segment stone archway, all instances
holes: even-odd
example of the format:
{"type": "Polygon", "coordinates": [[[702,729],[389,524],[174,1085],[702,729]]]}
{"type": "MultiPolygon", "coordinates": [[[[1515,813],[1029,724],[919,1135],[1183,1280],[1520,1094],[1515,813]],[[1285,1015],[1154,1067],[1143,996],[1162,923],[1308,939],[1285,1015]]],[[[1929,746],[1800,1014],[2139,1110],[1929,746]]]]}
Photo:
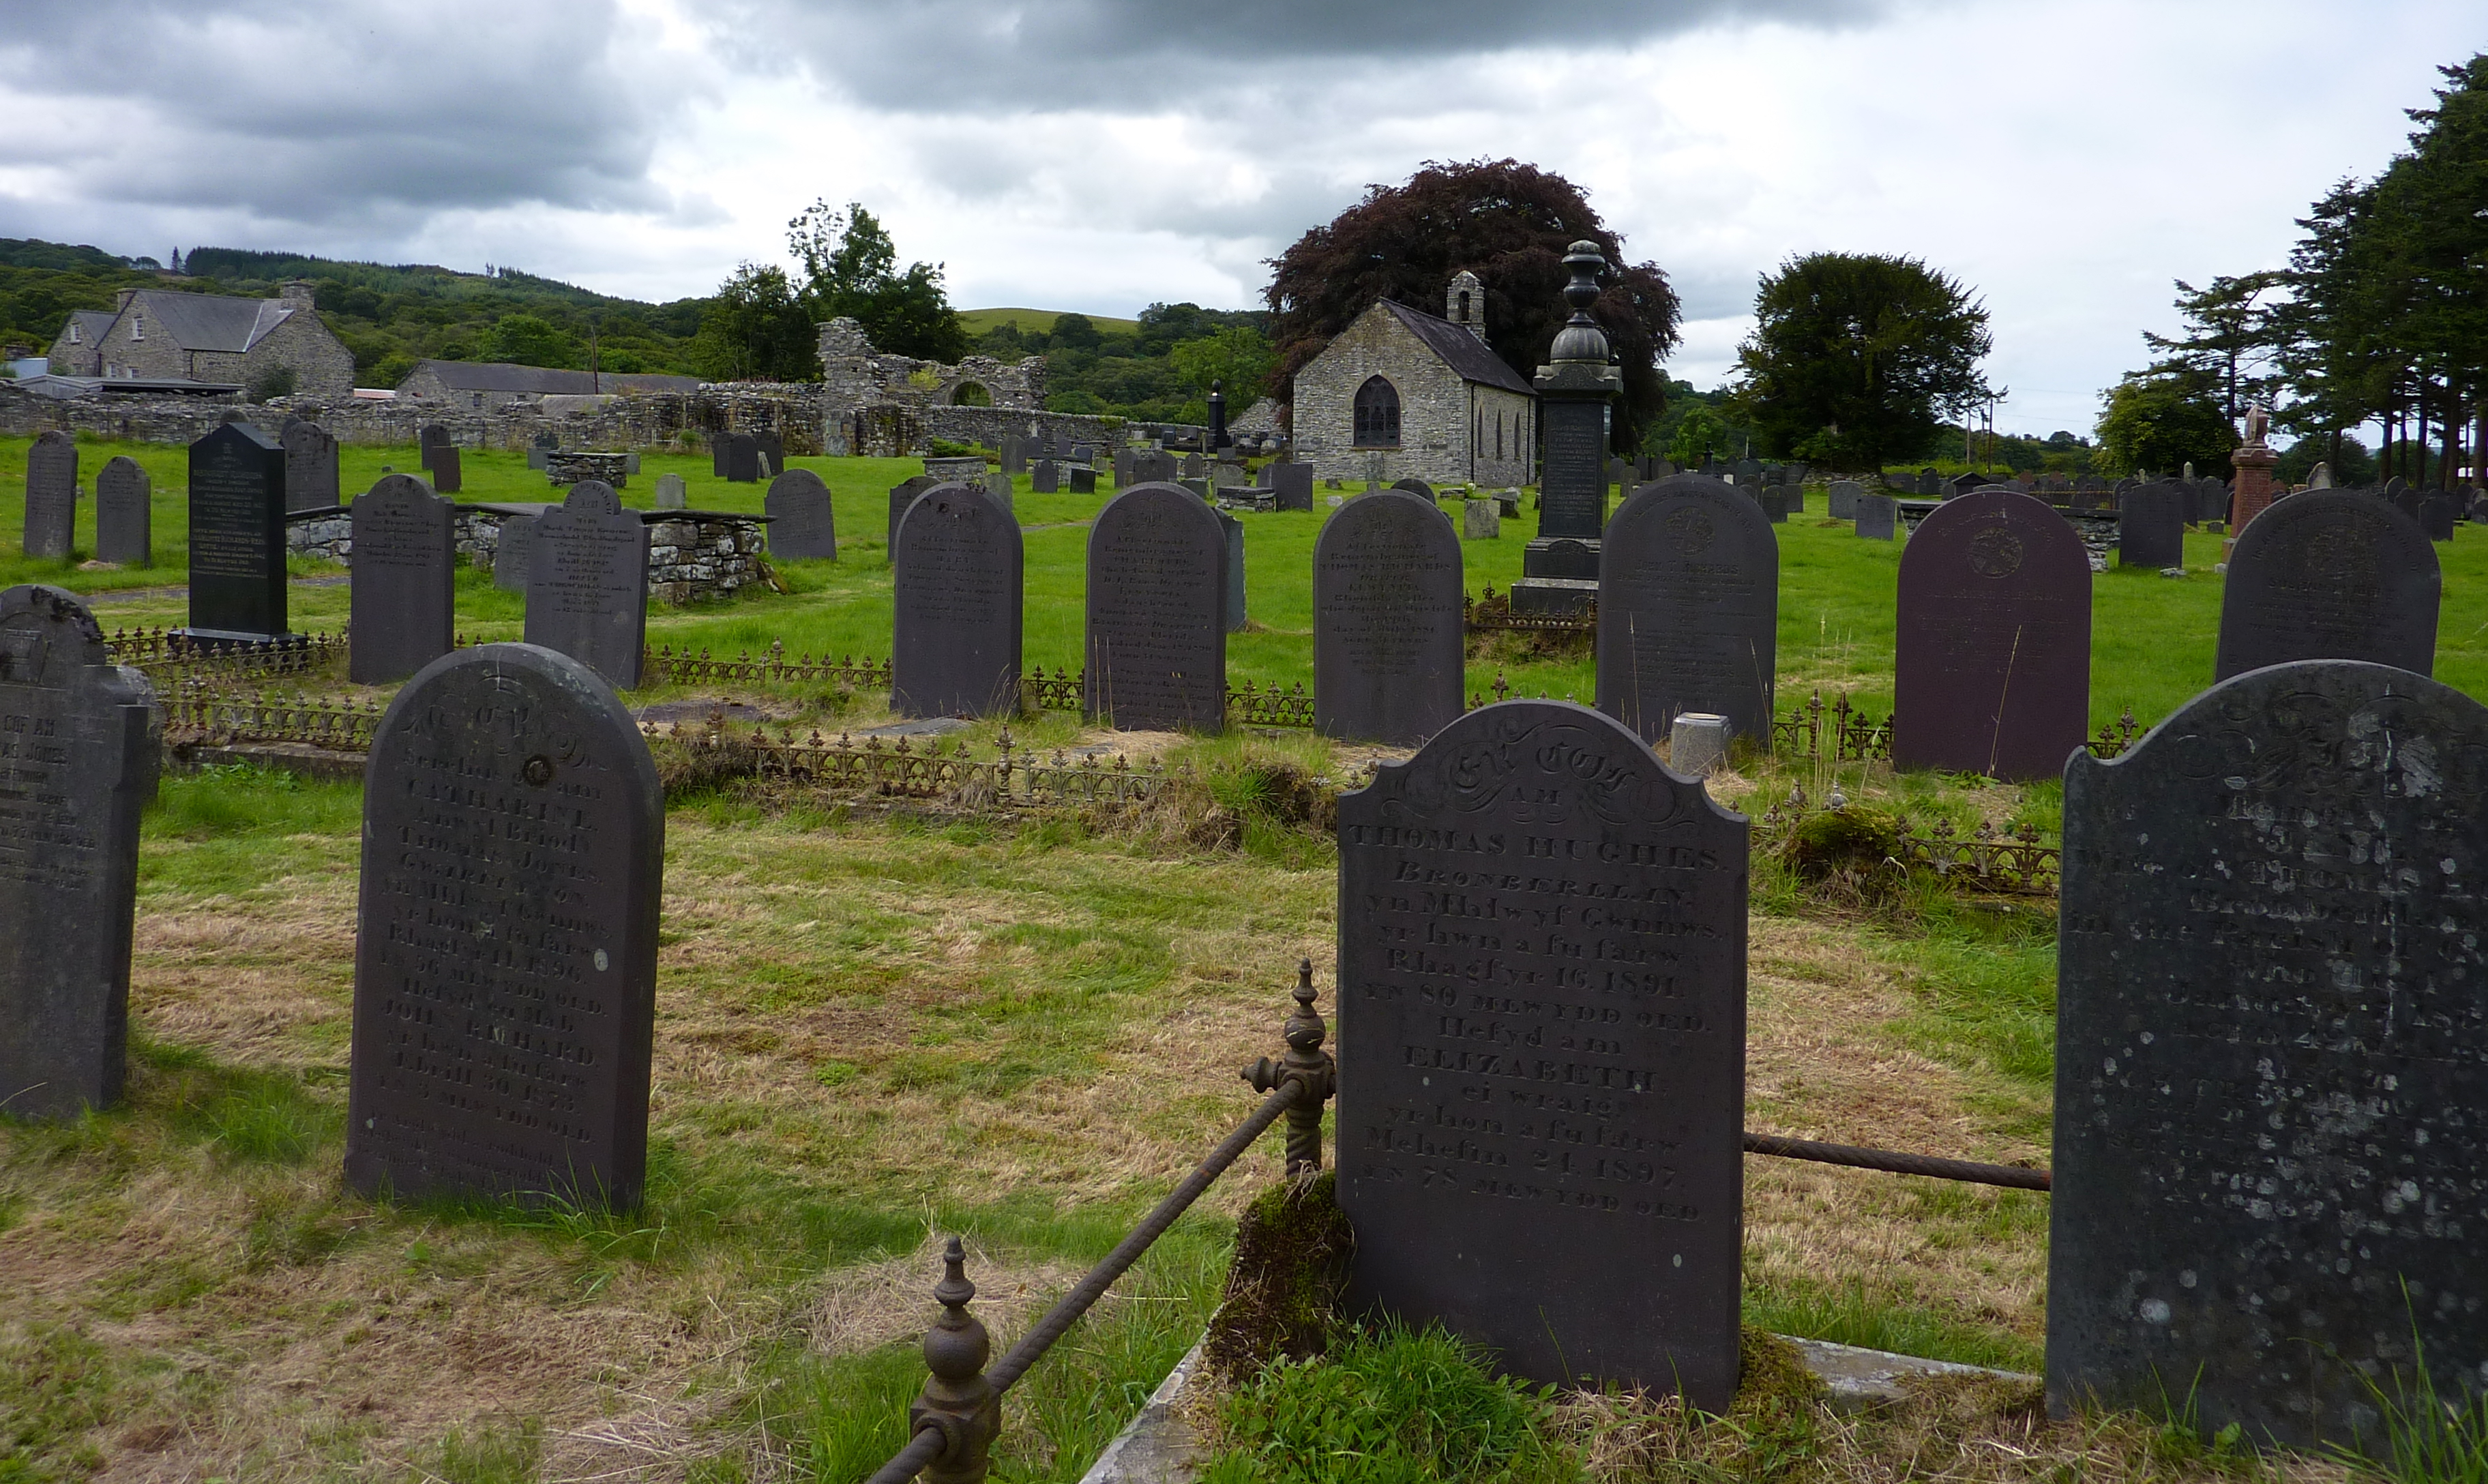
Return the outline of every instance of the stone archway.
{"type": "Polygon", "coordinates": [[[991,407],[994,404],[994,399],[989,389],[980,382],[971,379],[964,379],[954,384],[950,391],[947,401],[949,406],[964,406],[991,407]]]}

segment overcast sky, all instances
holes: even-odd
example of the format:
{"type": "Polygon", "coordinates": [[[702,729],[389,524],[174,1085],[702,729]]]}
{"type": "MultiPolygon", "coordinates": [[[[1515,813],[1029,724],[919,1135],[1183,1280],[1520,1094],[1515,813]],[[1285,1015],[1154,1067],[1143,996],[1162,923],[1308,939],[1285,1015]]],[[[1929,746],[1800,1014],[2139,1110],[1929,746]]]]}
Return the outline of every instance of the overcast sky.
{"type": "Polygon", "coordinates": [[[2400,145],[2444,64],[2488,46],[2488,11],[2475,0],[1583,0],[1569,6],[1357,0],[11,0],[0,42],[0,232],[154,255],[208,243],[478,269],[496,263],[637,298],[705,294],[741,260],[781,261],[785,221],[817,196],[864,202],[891,226],[903,258],[945,262],[954,302],[1133,314],[1152,300],[1258,305],[1267,258],[1378,182],[1400,182],[1423,160],[1514,156],[1565,174],[1685,298],[1684,344],[1669,370],[1706,388],[1727,374],[1760,274],[1792,254],[1832,248],[1914,254],[1972,284],[1993,309],[2005,431],[2089,430],[2101,389],[2143,358],[2140,330],[2172,328],[2171,284],[2280,264],[2307,204],[2341,176],[2374,174],[2400,145]]]}

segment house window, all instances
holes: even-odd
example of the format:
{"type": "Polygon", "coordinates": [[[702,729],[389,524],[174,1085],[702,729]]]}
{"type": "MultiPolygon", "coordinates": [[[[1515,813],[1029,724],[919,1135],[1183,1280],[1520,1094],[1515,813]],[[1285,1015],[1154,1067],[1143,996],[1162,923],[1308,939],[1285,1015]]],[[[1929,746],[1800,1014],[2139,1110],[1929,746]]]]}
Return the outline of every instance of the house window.
{"type": "Polygon", "coordinates": [[[1498,462],[1504,459],[1505,414],[1499,411],[1497,419],[1494,448],[1494,457],[1498,462]]]}
{"type": "Polygon", "coordinates": [[[82,344],[82,333],[81,326],[73,322],[69,326],[67,339],[69,344],[75,345],[82,344]]]}
{"type": "Polygon", "coordinates": [[[471,394],[471,405],[478,409],[484,406],[484,398],[482,392],[471,394]]]}
{"type": "Polygon", "coordinates": [[[135,342],[143,341],[144,337],[143,328],[143,316],[133,314],[130,321],[130,341],[135,342]]]}
{"type": "Polygon", "coordinates": [[[1395,387],[1381,376],[1373,376],[1357,390],[1354,402],[1354,446],[1362,448],[1398,448],[1400,442],[1400,402],[1395,387]]]}

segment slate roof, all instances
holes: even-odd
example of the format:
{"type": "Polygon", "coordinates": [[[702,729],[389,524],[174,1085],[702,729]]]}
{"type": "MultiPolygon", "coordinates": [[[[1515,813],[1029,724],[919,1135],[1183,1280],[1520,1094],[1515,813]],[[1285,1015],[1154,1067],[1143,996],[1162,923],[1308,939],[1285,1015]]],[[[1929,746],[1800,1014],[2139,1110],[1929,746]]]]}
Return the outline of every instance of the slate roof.
{"type": "Polygon", "coordinates": [[[245,352],[295,313],[298,306],[280,299],[261,299],[152,291],[140,291],[131,307],[146,316],[146,334],[169,338],[179,349],[189,351],[245,352]]]}
{"type": "Polygon", "coordinates": [[[1496,386],[1526,396],[1534,396],[1534,388],[1466,328],[1440,318],[1386,299],[1380,303],[1440,358],[1466,380],[1496,386]]]}
{"type": "Polygon", "coordinates": [[[692,392],[701,384],[698,378],[652,374],[592,373],[501,363],[485,363],[428,359],[418,362],[409,378],[429,372],[452,391],[547,395],[634,392],[692,392]]]}
{"type": "Polygon", "coordinates": [[[70,321],[82,328],[81,343],[90,346],[100,345],[117,316],[115,312],[106,310],[77,310],[71,313],[70,321]]]}

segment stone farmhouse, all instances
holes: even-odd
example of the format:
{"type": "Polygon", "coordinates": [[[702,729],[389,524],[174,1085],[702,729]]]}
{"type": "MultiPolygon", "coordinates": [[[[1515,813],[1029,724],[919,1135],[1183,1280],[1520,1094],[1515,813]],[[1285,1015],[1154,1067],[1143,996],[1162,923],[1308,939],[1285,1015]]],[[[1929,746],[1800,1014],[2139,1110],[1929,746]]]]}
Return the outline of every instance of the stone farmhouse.
{"type": "Polygon", "coordinates": [[[123,290],[113,312],[74,311],[51,350],[51,369],[56,375],[126,379],[248,385],[269,370],[291,369],[298,391],[342,397],[353,390],[353,357],[317,317],[311,283],[297,280],[283,285],[276,299],[258,299],[148,289],[123,290]]]}
{"type": "Polygon", "coordinates": [[[1388,300],[1377,301],[1295,374],[1291,415],[1293,447],[1321,478],[1396,480],[1414,477],[1434,485],[1517,486],[1533,482],[1536,398],[1530,382],[1503,362],[1484,343],[1484,288],[1465,269],[1451,280],[1442,318],[1388,300]]]}
{"type": "Polygon", "coordinates": [[[474,410],[491,410],[550,396],[581,396],[602,394],[693,393],[702,385],[698,378],[654,374],[596,373],[518,365],[424,359],[396,387],[399,399],[474,410]]]}
{"type": "Polygon", "coordinates": [[[921,451],[928,435],[998,445],[1003,433],[1016,431],[1034,412],[1043,423],[1062,420],[1043,413],[1046,377],[1043,356],[1026,356],[1014,364],[976,354],[953,365],[879,352],[857,321],[841,317],[818,325],[817,354],[823,373],[824,442],[827,453],[894,457],[921,451]]]}

